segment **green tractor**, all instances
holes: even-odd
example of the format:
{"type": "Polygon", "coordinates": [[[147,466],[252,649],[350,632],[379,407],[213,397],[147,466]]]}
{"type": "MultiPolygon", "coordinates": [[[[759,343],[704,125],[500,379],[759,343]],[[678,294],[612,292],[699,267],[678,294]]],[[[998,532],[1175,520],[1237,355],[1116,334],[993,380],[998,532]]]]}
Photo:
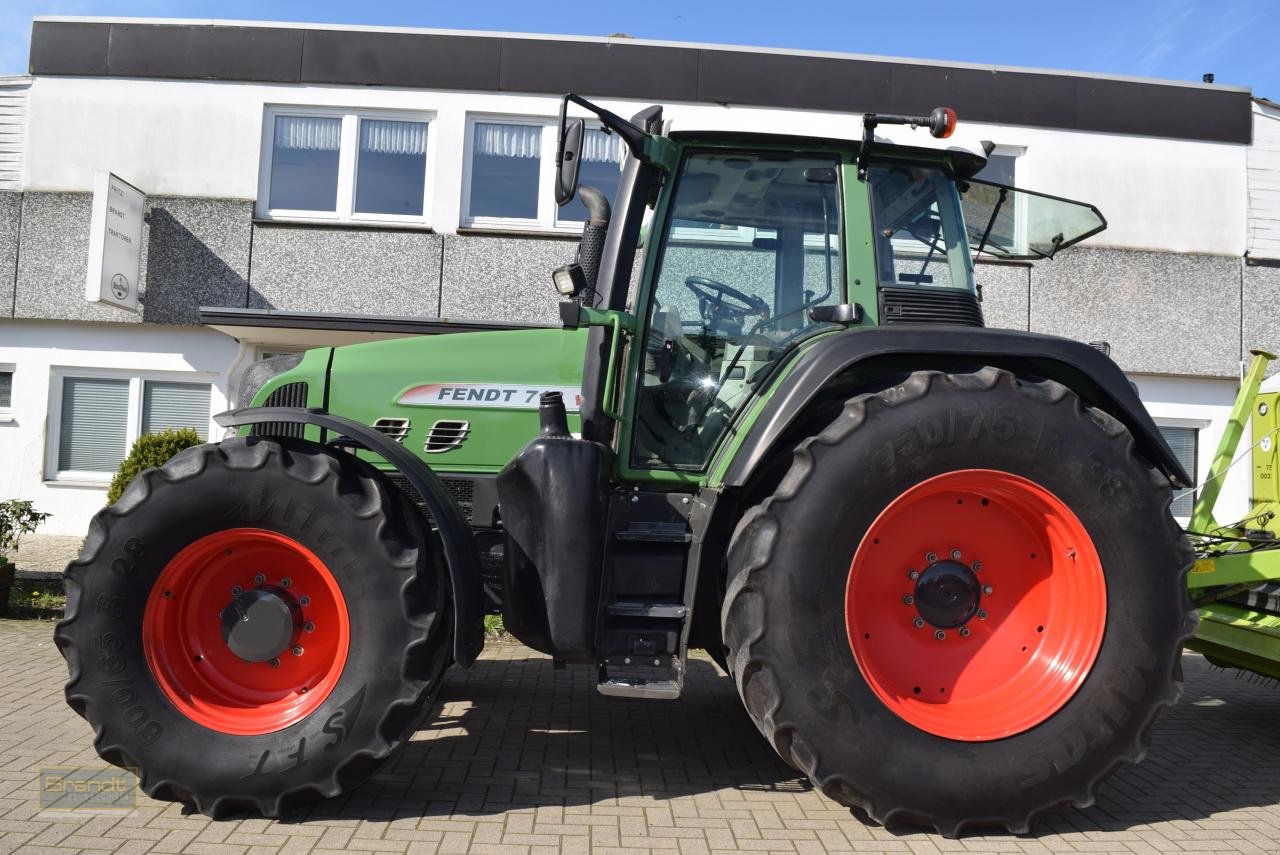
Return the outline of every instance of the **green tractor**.
{"type": "Polygon", "coordinates": [[[354,788],[410,735],[429,709],[448,665],[473,666],[483,645],[483,616],[499,612],[516,638],[560,663],[592,666],[606,696],[670,700],[680,697],[689,648],[704,648],[733,678],[749,715],[780,755],[830,797],[883,823],[922,823],[950,836],[977,824],[1026,831],[1037,814],[1061,804],[1089,805],[1108,773],[1143,756],[1154,716],[1178,697],[1179,652],[1197,627],[1185,580],[1193,552],[1169,512],[1173,489],[1192,485],[1121,371],[1100,348],[1056,337],[984,328],[974,257],[1046,258],[1106,227],[1095,207],[976,180],[987,152],[949,142],[956,114],[866,115],[861,139],[665,130],[659,106],[626,120],[571,94],[561,108],[556,199],[581,199],[590,214],[574,262],[554,272],[563,327],[458,333],[320,349],[255,365],[239,408],[217,419],[237,436],[189,450],[137,477],[118,502],[95,516],[82,554],[67,570],[68,610],[55,635],[69,666],[68,703],[94,726],[97,750],[109,762],[139,769],[144,791],[215,816],[251,810],[271,817],[354,788]],[[585,122],[565,115],[570,102],[593,114],[627,149],[613,203],[577,180],[585,122]]]}

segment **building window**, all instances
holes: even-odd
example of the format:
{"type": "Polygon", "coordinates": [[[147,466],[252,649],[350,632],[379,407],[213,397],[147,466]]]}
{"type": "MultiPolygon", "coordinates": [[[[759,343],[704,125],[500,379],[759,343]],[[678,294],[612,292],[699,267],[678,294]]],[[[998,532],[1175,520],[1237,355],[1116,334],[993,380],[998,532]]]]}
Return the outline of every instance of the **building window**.
{"type": "Polygon", "coordinates": [[[12,367],[6,366],[0,366],[0,413],[6,413],[11,412],[12,406],[12,384],[14,371],[12,367]]]}
{"type": "Polygon", "coordinates": [[[396,114],[362,114],[312,109],[267,108],[264,124],[265,129],[257,215],[264,218],[348,222],[385,222],[399,224],[426,224],[426,184],[429,122],[425,117],[396,114]]]}
{"type": "Polygon", "coordinates": [[[356,169],[355,213],[419,217],[423,215],[425,200],[425,170],[427,123],[419,122],[362,118],[359,122],[360,138],[356,169]]]}
{"type": "Polygon", "coordinates": [[[211,385],[207,383],[108,375],[55,374],[55,393],[59,404],[51,410],[57,420],[51,433],[50,468],[58,479],[106,481],[113,475],[134,441],[140,436],[169,429],[192,428],[203,439],[207,439],[211,412],[211,385]]]}
{"type": "MultiPolygon", "coordinates": [[[[586,218],[586,209],[576,198],[562,209],[555,205],[552,188],[555,177],[554,155],[558,145],[556,123],[548,120],[512,119],[493,119],[476,117],[468,122],[464,186],[463,225],[480,228],[579,231],[586,218]]],[[[581,155],[580,183],[594,186],[612,200],[620,180],[621,145],[617,137],[598,128],[587,128],[581,155]]]]}
{"type": "MultiPolygon", "coordinates": [[[[1177,459],[1192,478],[1193,483],[1198,483],[1199,478],[1197,470],[1198,444],[1199,429],[1191,427],[1160,425],[1159,429],[1177,459]]],[[[1190,519],[1196,497],[1195,491],[1184,490],[1176,493],[1170,509],[1173,516],[1180,519],[1190,519]]]]}
{"type": "Polygon", "coordinates": [[[997,148],[988,156],[986,166],[973,176],[978,179],[1008,186],[1015,186],[1017,154],[997,148]]]}

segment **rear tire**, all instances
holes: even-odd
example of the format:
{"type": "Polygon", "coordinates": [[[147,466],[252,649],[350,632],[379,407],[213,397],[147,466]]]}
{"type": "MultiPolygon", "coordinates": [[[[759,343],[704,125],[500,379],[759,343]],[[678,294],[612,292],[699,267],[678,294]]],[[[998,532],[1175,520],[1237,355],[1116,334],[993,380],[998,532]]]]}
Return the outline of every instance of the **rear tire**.
{"type": "Polygon", "coordinates": [[[1038,814],[1058,805],[1090,806],[1100,782],[1120,765],[1144,757],[1153,719],[1180,694],[1176,673],[1181,647],[1196,626],[1184,584],[1192,553],[1168,511],[1172,493],[1168,481],[1138,455],[1127,429],[1059,384],[986,368],[969,373],[915,372],[891,389],[855,396],[823,432],[800,443],[774,495],[746,512],[731,540],[722,624],[732,674],[751,717],[782,757],[833,799],[862,809],[877,822],[923,824],[952,837],[968,826],[993,825],[1024,834],[1038,814]],[[913,574],[947,562],[956,547],[946,603],[926,602],[913,574]],[[1028,703],[1021,706],[1002,687],[1015,679],[1028,703]]]}
{"type": "Polygon", "coordinates": [[[185,450],[162,467],[140,473],[118,502],[95,515],[82,554],[67,569],[68,608],[54,635],[70,671],[66,700],[94,728],[98,753],[110,763],[139,770],[141,788],[153,798],[184,802],[213,817],[250,810],[274,818],[311,801],[339,795],[359,784],[410,734],[439,687],[448,660],[451,610],[441,561],[422,518],[378,472],[353,456],[301,440],[235,439],[185,450]],[[261,649],[232,648],[225,629],[243,618],[243,595],[266,601],[268,637],[236,635],[237,642],[261,649]]]}

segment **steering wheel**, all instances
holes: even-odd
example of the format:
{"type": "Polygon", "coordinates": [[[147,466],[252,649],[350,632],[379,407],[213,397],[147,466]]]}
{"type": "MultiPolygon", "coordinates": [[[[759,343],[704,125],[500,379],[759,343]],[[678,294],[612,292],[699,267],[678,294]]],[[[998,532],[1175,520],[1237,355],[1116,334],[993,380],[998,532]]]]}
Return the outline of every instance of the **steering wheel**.
{"type": "Polygon", "coordinates": [[[767,318],[769,314],[769,304],[762,298],[744,293],[721,282],[703,276],[691,276],[685,279],[685,286],[698,298],[699,310],[708,329],[712,329],[724,321],[734,325],[740,330],[746,318],[753,315],[767,318]]]}

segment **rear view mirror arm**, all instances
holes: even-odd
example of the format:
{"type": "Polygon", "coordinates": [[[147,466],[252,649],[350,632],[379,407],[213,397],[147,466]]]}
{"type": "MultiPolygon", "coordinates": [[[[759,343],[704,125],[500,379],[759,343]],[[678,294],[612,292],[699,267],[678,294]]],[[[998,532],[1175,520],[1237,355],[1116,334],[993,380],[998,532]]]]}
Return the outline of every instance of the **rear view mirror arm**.
{"type": "Polygon", "coordinates": [[[644,131],[625,119],[573,93],[567,93],[563,96],[559,120],[559,132],[558,143],[562,149],[566,130],[567,108],[569,103],[577,104],[597,116],[605,128],[618,134],[634,157],[646,162],[645,142],[648,136],[644,131]]]}

